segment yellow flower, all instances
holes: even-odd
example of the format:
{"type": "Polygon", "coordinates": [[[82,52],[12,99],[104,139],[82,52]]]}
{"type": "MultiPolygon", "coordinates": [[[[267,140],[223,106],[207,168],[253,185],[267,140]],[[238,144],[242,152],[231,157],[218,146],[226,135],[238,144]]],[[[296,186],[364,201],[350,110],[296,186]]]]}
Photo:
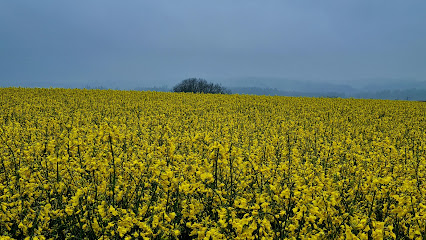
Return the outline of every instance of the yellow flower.
{"type": "Polygon", "coordinates": [[[71,206],[67,206],[65,209],[65,211],[68,215],[72,215],[74,210],[73,209],[71,206]]]}
{"type": "MultiPolygon", "coordinates": [[[[368,231],[376,239],[396,238],[393,227],[397,226],[400,234],[414,239],[421,238],[426,212],[426,203],[423,197],[425,177],[424,154],[426,143],[424,114],[426,107],[422,102],[400,101],[237,95],[221,95],[99,90],[1,88],[0,95],[0,227],[5,239],[21,234],[24,239],[41,239],[45,236],[52,236],[54,229],[71,227],[83,238],[107,239],[112,238],[166,239],[183,237],[181,230],[195,238],[229,239],[262,239],[285,238],[281,234],[284,227],[287,238],[323,239],[331,236],[337,239],[368,239],[368,231]]],[[[76,238],[70,234],[65,238],[76,238]]]]}

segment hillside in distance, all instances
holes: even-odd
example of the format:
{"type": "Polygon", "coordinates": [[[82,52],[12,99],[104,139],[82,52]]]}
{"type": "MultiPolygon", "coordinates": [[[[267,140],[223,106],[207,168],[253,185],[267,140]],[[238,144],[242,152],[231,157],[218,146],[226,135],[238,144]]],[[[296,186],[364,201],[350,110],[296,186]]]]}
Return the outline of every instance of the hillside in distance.
{"type": "Polygon", "coordinates": [[[325,97],[340,97],[371,98],[386,99],[409,100],[426,100],[426,81],[422,81],[399,79],[388,79],[384,78],[376,79],[368,79],[354,80],[341,83],[335,83],[326,81],[292,80],[294,79],[276,78],[247,77],[249,78],[241,78],[230,80],[227,85],[233,93],[244,94],[267,95],[292,96],[325,97]]]}

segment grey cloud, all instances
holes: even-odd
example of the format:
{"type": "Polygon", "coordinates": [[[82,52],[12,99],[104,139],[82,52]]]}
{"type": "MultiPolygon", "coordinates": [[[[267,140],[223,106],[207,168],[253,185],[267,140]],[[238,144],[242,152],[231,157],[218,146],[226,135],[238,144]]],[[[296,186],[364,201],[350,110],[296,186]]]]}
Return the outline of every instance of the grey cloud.
{"type": "Polygon", "coordinates": [[[68,2],[28,1],[1,1],[0,9],[0,85],[26,85],[42,82],[47,84],[78,87],[86,84],[114,85],[129,88],[141,86],[170,85],[187,77],[201,77],[224,82],[247,76],[292,78],[313,81],[325,80],[339,82],[362,78],[409,78],[424,80],[426,75],[424,64],[426,60],[426,29],[422,23],[426,22],[426,2],[418,0],[408,1],[339,1],[335,0],[321,1],[197,1],[193,0],[177,1],[133,1],[119,2],[108,0],[76,1],[68,2]]]}

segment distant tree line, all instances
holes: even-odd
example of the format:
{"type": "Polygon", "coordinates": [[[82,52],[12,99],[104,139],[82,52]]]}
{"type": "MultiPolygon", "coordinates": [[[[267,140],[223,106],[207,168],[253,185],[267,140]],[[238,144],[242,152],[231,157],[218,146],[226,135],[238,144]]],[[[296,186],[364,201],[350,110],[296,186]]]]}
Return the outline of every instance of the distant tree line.
{"type": "Polygon", "coordinates": [[[104,90],[109,89],[101,85],[97,86],[95,86],[85,85],[84,89],[89,89],[87,90],[91,89],[104,90]]]}
{"type": "Polygon", "coordinates": [[[141,91],[147,91],[164,92],[169,92],[171,91],[170,88],[169,88],[165,85],[161,86],[147,87],[140,87],[134,88],[134,90],[141,91]]]}
{"type": "Polygon", "coordinates": [[[276,88],[270,88],[248,87],[233,87],[235,88],[231,88],[232,92],[236,94],[242,94],[259,95],[280,96],[302,97],[327,97],[332,98],[341,97],[341,98],[345,97],[345,93],[335,92],[311,92],[289,91],[283,91],[276,88]]]}
{"type": "Polygon", "coordinates": [[[289,91],[284,91],[273,88],[246,87],[245,87],[235,87],[231,88],[232,92],[236,94],[242,94],[265,95],[275,96],[314,97],[324,97],[333,98],[337,97],[344,98],[355,97],[353,98],[372,99],[404,100],[426,101],[426,89],[417,89],[389,90],[376,91],[364,92],[347,93],[341,92],[311,92],[289,91]]]}
{"type": "Polygon", "coordinates": [[[216,84],[208,82],[204,79],[196,78],[190,78],[184,80],[175,86],[173,88],[173,92],[183,92],[202,93],[223,94],[229,94],[232,92],[219,84],[216,84]]]}
{"type": "Polygon", "coordinates": [[[354,97],[359,98],[383,99],[394,100],[406,100],[425,101],[426,99],[426,89],[421,89],[411,88],[413,89],[391,90],[385,90],[373,92],[364,92],[356,94],[355,95],[354,97]]]}
{"type": "MultiPolygon", "coordinates": [[[[333,98],[337,97],[344,98],[355,97],[353,98],[372,99],[406,100],[419,101],[426,101],[426,89],[422,88],[401,89],[393,90],[369,91],[338,92],[329,91],[331,92],[320,91],[316,92],[291,91],[286,91],[275,88],[245,87],[240,87],[226,88],[218,84],[212,83],[200,78],[190,78],[182,81],[171,89],[166,86],[155,87],[135,88],[135,90],[144,91],[171,92],[184,92],[203,93],[226,94],[234,93],[235,94],[244,94],[263,95],[278,96],[311,97],[324,97],[333,98]]],[[[110,89],[103,86],[92,87],[86,84],[85,89],[110,89]]]]}

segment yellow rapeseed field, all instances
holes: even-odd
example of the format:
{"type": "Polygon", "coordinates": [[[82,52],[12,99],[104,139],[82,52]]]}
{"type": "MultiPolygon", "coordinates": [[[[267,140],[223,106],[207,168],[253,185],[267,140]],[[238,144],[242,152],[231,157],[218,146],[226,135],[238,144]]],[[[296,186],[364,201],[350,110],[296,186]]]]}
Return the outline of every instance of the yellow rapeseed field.
{"type": "Polygon", "coordinates": [[[0,94],[0,239],[426,239],[426,103],[401,101],[225,95],[96,90],[1,88],[0,94]]]}

